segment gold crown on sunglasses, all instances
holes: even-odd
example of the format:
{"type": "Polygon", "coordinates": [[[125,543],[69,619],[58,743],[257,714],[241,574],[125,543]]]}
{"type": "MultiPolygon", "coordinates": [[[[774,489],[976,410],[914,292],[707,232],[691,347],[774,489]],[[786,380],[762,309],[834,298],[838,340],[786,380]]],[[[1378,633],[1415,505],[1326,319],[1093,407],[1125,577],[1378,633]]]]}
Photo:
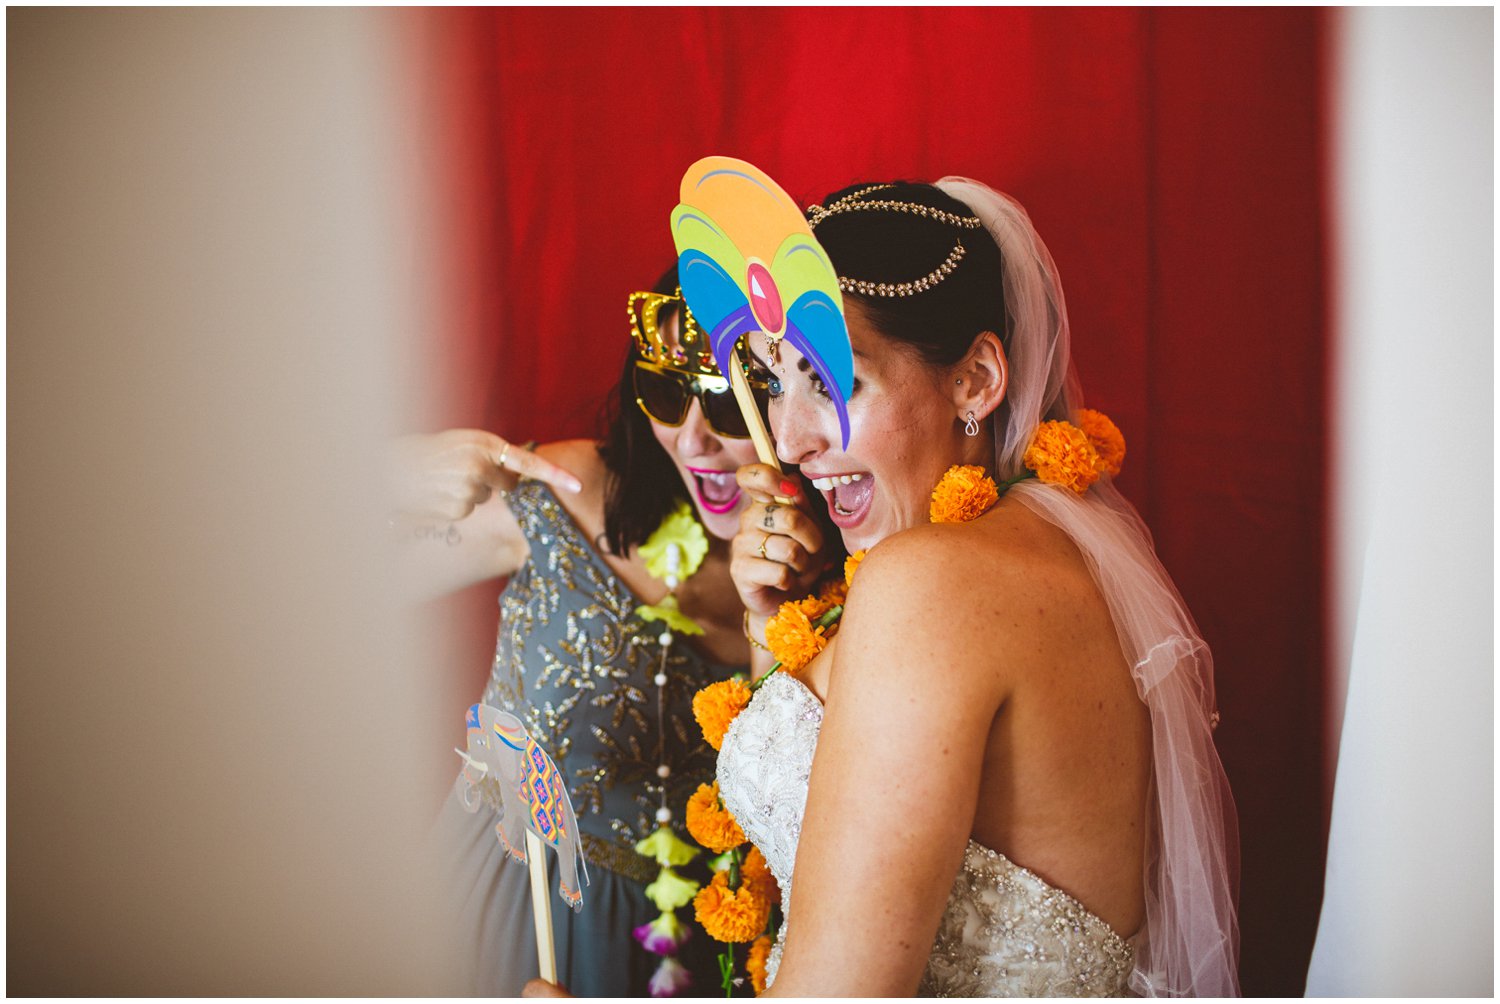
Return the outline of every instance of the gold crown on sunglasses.
{"type": "Polygon", "coordinates": [[[685,302],[679,286],[675,296],[646,291],[631,292],[628,299],[628,311],[632,328],[632,335],[641,358],[656,365],[693,374],[718,376],[719,372],[706,337],[685,302]],[[671,304],[680,307],[677,346],[668,344],[658,323],[661,310],[671,304]]]}

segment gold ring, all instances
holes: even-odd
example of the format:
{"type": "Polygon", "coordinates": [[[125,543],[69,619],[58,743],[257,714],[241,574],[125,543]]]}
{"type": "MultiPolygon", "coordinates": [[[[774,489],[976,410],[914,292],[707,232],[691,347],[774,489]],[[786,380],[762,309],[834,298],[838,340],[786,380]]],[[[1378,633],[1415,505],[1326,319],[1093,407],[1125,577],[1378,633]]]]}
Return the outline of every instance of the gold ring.
{"type": "Polygon", "coordinates": [[[758,553],[761,558],[769,560],[766,550],[766,546],[771,536],[767,533],[758,549],[758,553]]]}
{"type": "Polygon", "coordinates": [[[508,451],[511,445],[507,440],[503,446],[498,459],[498,466],[505,470],[508,451]]]}

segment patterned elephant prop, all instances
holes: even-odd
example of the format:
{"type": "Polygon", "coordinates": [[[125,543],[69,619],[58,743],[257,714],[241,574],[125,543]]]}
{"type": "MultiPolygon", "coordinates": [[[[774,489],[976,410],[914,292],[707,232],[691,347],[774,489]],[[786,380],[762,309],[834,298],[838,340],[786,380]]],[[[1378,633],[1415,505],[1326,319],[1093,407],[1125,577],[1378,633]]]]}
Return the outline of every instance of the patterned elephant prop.
{"type": "Polygon", "coordinates": [[[462,804],[470,812],[476,812],[484,801],[500,812],[495,832],[508,853],[519,861],[527,861],[525,831],[530,829],[542,842],[558,851],[560,896],[575,909],[581,908],[580,869],[584,883],[588,880],[576,819],[559,769],[543,749],[529,736],[521,722],[513,715],[484,704],[473,704],[467,714],[467,752],[459,751],[465,762],[455,785],[462,804]]]}

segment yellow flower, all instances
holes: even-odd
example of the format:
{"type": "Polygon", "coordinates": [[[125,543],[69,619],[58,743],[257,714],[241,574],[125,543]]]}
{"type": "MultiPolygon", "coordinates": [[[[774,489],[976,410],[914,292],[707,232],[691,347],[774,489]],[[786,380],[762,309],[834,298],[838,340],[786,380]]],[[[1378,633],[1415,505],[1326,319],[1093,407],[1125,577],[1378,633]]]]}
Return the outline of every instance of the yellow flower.
{"type": "Polygon", "coordinates": [[[978,518],[998,500],[999,494],[994,481],[986,475],[982,467],[970,465],[955,465],[946,472],[932,492],[929,517],[933,523],[962,523],[978,518]]]}
{"type": "Polygon", "coordinates": [[[808,600],[784,602],[778,613],[769,620],[765,630],[767,647],[786,670],[794,674],[800,672],[826,647],[827,643],[823,628],[814,628],[802,605],[808,600]]]}
{"type": "Polygon", "coordinates": [[[721,803],[717,780],[711,784],[700,785],[696,792],[689,798],[686,808],[686,825],[689,832],[699,843],[716,853],[722,853],[745,843],[746,836],[734,817],[721,803]]]}
{"type": "Polygon", "coordinates": [[[661,825],[652,834],[634,845],[636,853],[653,858],[660,866],[682,866],[693,860],[700,852],[677,837],[669,827],[661,825]]]}
{"type": "Polygon", "coordinates": [[[664,867],[656,880],[646,887],[645,894],[661,912],[669,912],[678,908],[693,900],[695,892],[699,890],[700,884],[696,881],[682,877],[669,867],[664,867]]]}
{"type": "Polygon", "coordinates": [[[770,935],[761,935],[750,947],[746,964],[747,971],[751,978],[753,989],[758,996],[765,991],[767,974],[767,962],[772,943],[770,935]]]}
{"type": "Polygon", "coordinates": [[[647,622],[660,620],[664,622],[667,628],[685,635],[702,635],[704,630],[697,622],[682,613],[675,594],[668,594],[659,604],[638,606],[634,612],[647,622]]]}
{"type": "Polygon", "coordinates": [[[695,696],[692,703],[693,713],[709,745],[716,750],[720,749],[725,734],[731,722],[750,702],[752,693],[748,685],[739,680],[731,679],[712,684],[700,690],[695,696]]]}
{"type": "Polygon", "coordinates": [[[1024,464],[1035,472],[1040,481],[1069,488],[1081,495],[1099,478],[1099,455],[1083,431],[1070,423],[1062,421],[1048,421],[1039,426],[1023,457],[1024,464]]]}
{"type": "Polygon", "coordinates": [[[694,899],[695,917],[708,934],[717,941],[731,943],[745,943],[753,941],[764,931],[769,920],[771,903],[759,888],[744,882],[738,890],[728,888],[728,872],[721,871],[715,875],[710,885],[700,890],[694,899]]]}
{"type": "Polygon", "coordinates": [[[1101,473],[1115,476],[1120,472],[1126,453],[1126,443],[1118,427],[1103,413],[1090,409],[1081,409],[1078,413],[1078,424],[1098,454],[1099,460],[1097,469],[1101,473]]]}
{"type": "Polygon", "coordinates": [[[844,572],[846,585],[852,586],[852,581],[855,573],[860,564],[864,559],[867,553],[867,549],[861,549],[847,557],[844,566],[844,572]]]}
{"type": "Polygon", "coordinates": [[[657,579],[666,579],[670,574],[680,582],[685,580],[697,570],[709,549],[705,531],[694,515],[693,507],[683,500],[662,522],[638,550],[639,555],[645,560],[648,572],[657,579]]]}

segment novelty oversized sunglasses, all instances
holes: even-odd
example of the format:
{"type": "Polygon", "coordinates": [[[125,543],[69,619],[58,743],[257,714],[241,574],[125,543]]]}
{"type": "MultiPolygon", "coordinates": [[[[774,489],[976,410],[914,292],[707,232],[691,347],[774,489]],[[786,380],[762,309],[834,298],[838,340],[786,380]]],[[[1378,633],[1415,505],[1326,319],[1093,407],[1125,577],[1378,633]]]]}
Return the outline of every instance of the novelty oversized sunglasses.
{"type": "MultiPolygon", "coordinates": [[[[636,402],[652,420],[675,428],[685,422],[692,399],[697,398],[709,428],[719,436],[738,439],[749,438],[749,432],[727,379],[720,375],[692,374],[638,359],[633,373],[636,402]]],[[[769,400],[765,381],[751,374],[746,380],[763,415],[769,400]]]]}

